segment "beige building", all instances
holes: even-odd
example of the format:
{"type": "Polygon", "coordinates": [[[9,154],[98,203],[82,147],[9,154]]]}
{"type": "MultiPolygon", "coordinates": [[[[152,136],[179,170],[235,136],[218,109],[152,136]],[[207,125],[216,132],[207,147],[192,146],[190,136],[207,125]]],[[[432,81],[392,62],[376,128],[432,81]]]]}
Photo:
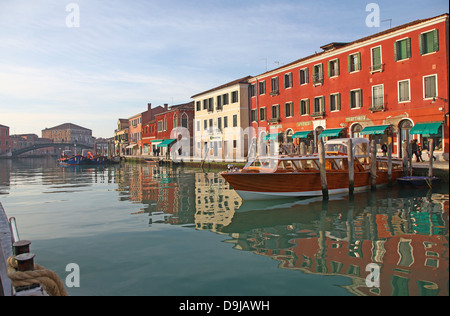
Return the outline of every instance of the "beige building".
{"type": "Polygon", "coordinates": [[[192,96],[195,108],[194,133],[194,160],[215,161],[240,162],[245,161],[248,153],[249,142],[252,138],[248,131],[249,123],[249,85],[248,80],[252,77],[248,76],[192,96]]]}
{"type": "Polygon", "coordinates": [[[94,143],[94,138],[92,135],[92,130],[70,123],[66,123],[52,128],[47,128],[42,131],[42,138],[46,138],[51,140],[56,143],[77,143],[89,146],[92,146],[94,143]]]}

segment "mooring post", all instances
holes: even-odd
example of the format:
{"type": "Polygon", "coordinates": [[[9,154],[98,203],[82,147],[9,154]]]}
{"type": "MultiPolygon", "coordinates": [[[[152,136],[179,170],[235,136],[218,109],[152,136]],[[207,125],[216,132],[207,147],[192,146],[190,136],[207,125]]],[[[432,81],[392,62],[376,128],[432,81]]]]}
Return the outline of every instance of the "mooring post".
{"type": "Polygon", "coordinates": [[[392,184],[392,145],[391,138],[389,138],[388,147],[388,153],[387,151],[388,159],[388,185],[391,186],[392,184]]]}
{"type": "Polygon", "coordinates": [[[354,191],[354,161],[353,148],[352,141],[351,137],[348,141],[348,161],[349,181],[349,195],[353,195],[354,191]]]}
{"type": "Polygon", "coordinates": [[[402,144],[402,150],[403,158],[402,163],[404,176],[407,176],[408,174],[408,158],[409,154],[408,149],[408,144],[405,140],[402,144]]]}
{"type": "Polygon", "coordinates": [[[319,138],[318,147],[319,160],[320,176],[322,191],[324,201],[329,199],[327,183],[326,174],[326,173],[325,152],[323,140],[322,138],[319,138]]]}
{"type": "Polygon", "coordinates": [[[433,138],[430,138],[428,147],[429,153],[429,164],[428,177],[431,179],[433,176],[433,164],[434,146],[434,142],[433,138]]]}
{"type": "Polygon", "coordinates": [[[377,166],[376,165],[377,161],[376,160],[376,145],[374,140],[371,141],[370,150],[370,157],[371,157],[370,161],[370,165],[371,183],[371,188],[372,190],[376,190],[376,181],[377,177],[376,170],[377,166]]]}

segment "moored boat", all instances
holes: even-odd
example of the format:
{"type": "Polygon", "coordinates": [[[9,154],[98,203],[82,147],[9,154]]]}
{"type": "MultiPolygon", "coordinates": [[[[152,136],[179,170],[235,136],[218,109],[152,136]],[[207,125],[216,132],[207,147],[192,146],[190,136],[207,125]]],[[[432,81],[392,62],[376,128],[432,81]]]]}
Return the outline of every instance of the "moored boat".
{"type": "Polygon", "coordinates": [[[405,176],[407,177],[402,177],[397,179],[397,181],[401,184],[406,186],[421,187],[432,187],[433,184],[437,184],[440,183],[440,178],[436,177],[420,176],[405,176]]]}
{"type": "MultiPolygon", "coordinates": [[[[319,155],[283,155],[271,157],[261,157],[249,160],[243,169],[230,168],[226,171],[219,173],[226,179],[243,200],[252,200],[295,197],[320,196],[323,194],[320,176],[319,155]]],[[[330,194],[337,194],[349,192],[348,145],[348,139],[335,139],[325,143],[325,164],[328,192],[330,194]]],[[[361,191],[371,188],[371,179],[369,149],[369,141],[364,138],[352,138],[354,163],[354,192],[361,191]]],[[[388,171],[388,159],[384,157],[377,157],[376,164],[376,185],[387,184],[389,180],[388,171]]],[[[403,175],[403,169],[401,160],[392,158],[392,182],[403,175]]]]}
{"type": "Polygon", "coordinates": [[[82,165],[86,164],[87,160],[87,158],[81,155],[71,155],[71,151],[69,150],[65,150],[62,154],[58,161],[62,166],[75,166],[82,165]]]}

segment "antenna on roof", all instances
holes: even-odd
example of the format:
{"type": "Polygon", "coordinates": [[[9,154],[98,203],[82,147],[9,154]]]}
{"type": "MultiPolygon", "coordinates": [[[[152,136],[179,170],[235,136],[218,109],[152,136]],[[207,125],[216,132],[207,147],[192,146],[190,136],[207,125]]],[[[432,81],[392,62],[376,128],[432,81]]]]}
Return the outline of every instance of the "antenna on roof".
{"type": "Polygon", "coordinates": [[[392,28],[392,19],[386,19],[384,20],[379,21],[381,22],[385,22],[389,21],[390,24],[389,29],[392,28]]]}

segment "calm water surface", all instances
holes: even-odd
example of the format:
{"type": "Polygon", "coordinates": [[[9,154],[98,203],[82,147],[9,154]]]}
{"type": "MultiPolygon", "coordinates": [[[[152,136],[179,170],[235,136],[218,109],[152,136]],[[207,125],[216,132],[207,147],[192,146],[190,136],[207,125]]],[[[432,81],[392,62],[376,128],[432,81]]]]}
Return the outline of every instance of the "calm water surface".
{"type": "Polygon", "coordinates": [[[22,159],[17,161],[0,160],[0,199],[9,217],[16,217],[21,238],[33,241],[31,247],[38,263],[56,272],[64,281],[69,272],[65,271],[67,264],[74,263],[80,266],[81,279],[80,288],[68,288],[69,295],[165,295],[170,296],[237,295],[241,296],[354,295],[386,296],[397,295],[449,295],[448,215],[449,205],[448,184],[429,190],[405,189],[398,187],[355,195],[353,202],[345,196],[323,203],[321,199],[268,201],[255,203],[244,202],[215,171],[205,172],[197,169],[160,167],[142,164],[125,164],[103,167],[61,167],[52,159],[22,159]],[[365,269],[371,262],[380,266],[379,286],[367,287],[366,280],[370,273],[365,269]]]}

